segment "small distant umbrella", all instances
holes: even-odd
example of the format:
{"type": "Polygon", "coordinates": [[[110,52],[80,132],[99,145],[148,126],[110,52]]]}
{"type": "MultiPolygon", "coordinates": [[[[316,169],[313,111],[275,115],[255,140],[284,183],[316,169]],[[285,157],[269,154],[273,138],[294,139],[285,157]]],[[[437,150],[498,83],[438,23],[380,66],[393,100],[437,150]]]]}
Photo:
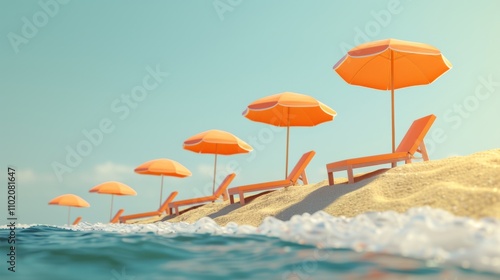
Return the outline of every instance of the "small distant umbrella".
{"type": "Polygon", "coordinates": [[[286,157],[285,172],[285,179],[288,175],[288,161],[289,139],[289,130],[291,126],[311,127],[328,121],[332,121],[337,114],[334,110],[310,96],[302,94],[290,92],[285,92],[273,95],[262,98],[251,103],[243,113],[243,116],[253,121],[265,123],[280,127],[287,127],[286,157]]]}
{"type": "Polygon", "coordinates": [[[138,174],[145,175],[150,175],[161,176],[160,201],[160,208],[162,203],[163,178],[165,176],[178,177],[182,178],[187,177],[192,175],[190,171],[185,167],[181,164],[173,160],[169,159],[155,159],[157,160],[152,160],[142,164],[133,170],[138,174]]]}
{"type": "Polygon", "coordinates": [[[49,205],[51,205],[68,206],[68,225],[70,225],[70,211],[71,207],[90,207],[90,204],[79,196],[72,194],[64,194],[53,199],[49,202],[49,205]]]}
{"type": "Polygon", "coordinates": [[[333,68],[347,83],[379,90],[391,90],[392,141],[392,151],[395,152],[395,127],[394,90],[412,86],[430,84],[452,67],[451,63],[446,59],[438,49],[430,45],[393,39],[386,39],[362,44],[353,48],[342,58],[335,64],[333,68]]]}
{"type": "Polygon", "coordinates": [[[89,190],[89,192],[93,192],[101,194],[111,194],[112,200],[111,198],[110,217],[110,221],[112,217],[113,201],[114,195],[124,196],[125,195],[137,195],[136,191],[130,187],[122,183],[114,181],[110,181],[95,186],[89,190]]]}
{"type": "Polygon", "coordinates": [[[197,153],[208,154],[215,154],[214,168],[213,189],[213,194],[215,189],[215,183],[217,160],[217,155],[231,155],[243,153],[248,153],[254,149],[248,144],[234,135],[228,132],[219,130],[209,130],[193,136],[184,141],[183,148],[197,153]]]}

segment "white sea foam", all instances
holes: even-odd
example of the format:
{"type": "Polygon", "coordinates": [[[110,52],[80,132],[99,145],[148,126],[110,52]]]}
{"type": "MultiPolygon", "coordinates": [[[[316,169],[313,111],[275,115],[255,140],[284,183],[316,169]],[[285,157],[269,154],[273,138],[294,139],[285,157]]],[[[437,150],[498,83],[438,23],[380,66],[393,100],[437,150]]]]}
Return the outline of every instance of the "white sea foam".
{"type": "Polygon", "coordinates": [[[281,221],[271,217],[266,218],[259,227],[255,227],[230,223],[223,227],[218,225],[211,218],[202,218],[194,224],[161,222],[153,224],[96,224],[82,223],[77,226],[65,227],[69,229],[84,231],[101,231],[127,233],[152,232],[159,234],[206,233],[210,234],[225,235],[259,234],[279,238],[286,241],[312,245],[322,248],[348,248],[356,251],[388,253],[427,260],[437,263],[443,263],[456,265],[467,268],[500,273],[500,220],[490,218],[478,220],[455,216],[445,211],[428,207],[420,207],[411,209],[403,214],[391,211],[366,213],[352,218],[334,217],[322,211],[312,214],[295,215],[290,221],[281,221]]]}

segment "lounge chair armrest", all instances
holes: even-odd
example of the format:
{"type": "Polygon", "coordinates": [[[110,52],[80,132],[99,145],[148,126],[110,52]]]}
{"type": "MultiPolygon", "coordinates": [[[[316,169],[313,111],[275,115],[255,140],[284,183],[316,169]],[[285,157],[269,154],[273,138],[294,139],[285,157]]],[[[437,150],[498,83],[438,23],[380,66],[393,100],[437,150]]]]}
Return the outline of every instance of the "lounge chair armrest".
{"type": "Polygon", "coordinates": [[[194,204],[199,203],[208,202],[217,200],[218,199],[214,196],[207,196],[205,197],[201,197],[197,198],[189,199],[184,200],[176,201],[169,203],[169,208],[175,208],[175,206],[181,206],[194,204]]]}
{"type": "Polygon", "coordinates": [[[274,181],[261,183],[246,185],[240,186],[233,188],[229,189],[229,194],[236,194],[240,192],[240,191],[245,192],[256,191],[263,190],[271,188],[276,188],[290,186],[294,183],[289,180],[277,180],[279,181],[274,181]]]}
{"type": "Polygon", "coordinates": [[[135,214],[129,215],[124,216],[120,217],[120,222],[124,223],[125,222],[128,220],[130,220],[142,218],[157,216],[161,216],[162,214],[162,212],[157,211],[153,211],[151,212],[147,212],[135,214]]]}

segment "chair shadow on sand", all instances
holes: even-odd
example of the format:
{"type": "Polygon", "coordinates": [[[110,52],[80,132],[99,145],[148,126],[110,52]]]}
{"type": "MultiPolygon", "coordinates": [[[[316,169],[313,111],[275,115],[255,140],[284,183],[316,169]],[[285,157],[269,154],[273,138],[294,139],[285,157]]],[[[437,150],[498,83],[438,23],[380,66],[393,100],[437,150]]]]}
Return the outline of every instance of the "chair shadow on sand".
{"type": "MultiPolygon", "coordinates": [[[[223,216],[229,213],[234,210],[238,209],[240,205],[238,204],[229,204],[229,205],[221,209],[220,210],[209,215],[207,217],[214,219],[220,216],[223,216]]],[[[178,217],[188,211],[193,210],[197,208],[206,205],[204,204],[200,204],[202,205],[197,205],[180,211],[178,216],[174,214],[168,215],[163,217],[160,221],[168,221],[177,217],[178,217]]]]}
{"type": "MultiPolygon", "coordinates": [[[[274,217],[280,220],[287,221],[293,216],[299,214],[308,213],[312,214],[325,208],[339,198],[353,191],[360,189],[374,180],[381,174],[386,172],[390,168],[383,168],[364,174],[356,175],[352,184],[347,184],[347,182],[333,185],[326,185],[317,189],[309,194],[299,203],[295,204],[279,213],[274,217]]],[[[212,213],[207,216],[212,219],[229,214],[231,212],[245,206],[241,206],[238,202],[234,204],[230,204],[216,212],[212,213]]],[[[244,198],[249,203],[258,197],[272,192],[274,191],[267,191],[244,198]]],[[[204,205],[199,205],[180,211],[180,215],[186,212],[202,206],[204,205]]],[[[161,221],[167,221],[176,217],[175,215],[169,215],[162,218],[161,221]]]]}
{"type": "Polygon", "coordinates": [[[332,185],[325,185],[312,192],[308,195],[299,203],[295,204],[279,213],[274,217],[283,221],[288,221],[295,215],[300,215],[304,213],[314,214],[316,212],[324,209],[341,197],[349,193],[357,190],[365,186],[377,178],[381,174],[387,171],[389,169],[381,169],[362,175],[355,176],[355,182],[351,184],[343,183],[332,185]]]}
{"type": "MultiPolygon", "coordinates": [[[[207,216],[208,217],[212,219],[228,214],[233,211],[242,207],[239,203],[234,203],[236,204],[230,204],[216,212],[213,213],[207,216]]],[[[272,190],[270,191],[266,191],[253,195],[246,197],[245,200],[248,203],[252,201],[258,197],[269,193],[273,191],[272,190]]]]}
{"type": "MultiPolygon", "coordinates": [[[[230,204],[226,206],[218,211],[210,214],[206,216],[212,219],[229,214],[229,213],[242,207],[239,203],[234,203],[236,204],[230,204]]],[[[265,191],[251,196],[246,197],[245,200],[248,203],[252,201],[258,197],[269,193],[273,191],[265,191]]],[[[161,220],[166,220],[174,217],[176,216],[168,216],[161,220]]],[[[180,215],[185,212],[190,210],[192,209],[186,209],[182,211],[181,210],[180,215]]],[[[198,207],[202,206],[204,205],[200,205],[198,207]]]]}

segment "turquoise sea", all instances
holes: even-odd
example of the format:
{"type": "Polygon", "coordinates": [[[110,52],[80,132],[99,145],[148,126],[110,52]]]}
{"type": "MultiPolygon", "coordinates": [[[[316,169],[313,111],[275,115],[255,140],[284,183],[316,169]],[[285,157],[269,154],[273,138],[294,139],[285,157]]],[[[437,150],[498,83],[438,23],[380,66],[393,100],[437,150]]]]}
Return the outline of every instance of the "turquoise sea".
{"type": "Polygon", "coordinates": [[[268,217],[259,228],[231,223],[224,227],[219,226],[209,218],[204,218],[193,224],[164,222],[144,225],[98,224],[83,223],[77,226],[63,227],[44,225],[22,225],[16,229],[16,272],[9,271],[8,256],[9,249],[8,238],[10,231],[5,225],[0,227],[0,247],[2,263],[0,273],[0,279],[112,279],[116,280],[151,279],[347,279],[500,279],[500,220],[491,219],[475,220],[454,216],[444,211],[424,207],[412,209],[403,214],[393,212],[369,213],[352,218],[334,217],[322,212],[295,216],[288,222],[268,217]]]}

